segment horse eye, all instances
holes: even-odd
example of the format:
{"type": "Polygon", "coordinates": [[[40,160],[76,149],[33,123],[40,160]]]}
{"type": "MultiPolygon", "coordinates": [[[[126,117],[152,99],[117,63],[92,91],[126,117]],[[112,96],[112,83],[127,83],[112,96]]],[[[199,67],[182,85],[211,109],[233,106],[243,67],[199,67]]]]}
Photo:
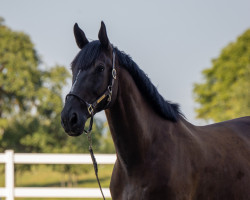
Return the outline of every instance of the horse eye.
{"type": "Polygon", "coordinates": [[[103,72],[105,68],[103,65],[98,65],[96,69],[97,72],[103,72]]]}

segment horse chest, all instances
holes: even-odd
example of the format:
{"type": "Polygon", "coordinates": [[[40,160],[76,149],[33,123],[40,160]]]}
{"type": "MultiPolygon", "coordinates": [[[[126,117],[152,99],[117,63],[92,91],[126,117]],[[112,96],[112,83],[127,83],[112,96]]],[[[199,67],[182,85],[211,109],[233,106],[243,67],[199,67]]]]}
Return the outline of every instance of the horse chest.
{"type": "Polygon", "coordinates": [[[158,186],[154,187],[150,186],[150,182],[149,185],[142,185],[138,183],[128,183],[126,184],[125,184],[121,191],[120,196],[117,198],[113,197],[114,200],[146,200],[165,199],[173,199],[172,196],[173,195],[170,195],[167,188],[165,186],[164,188],[159,185],[159,188],[158,186]]]}
{"type": "Polygon", "coordinates": [[[136,199],[140,200],[145,199],[145,195],[147,188],[144,188],[134,184],[133,183],[131,184],[127,183],[129,184],[126,184],[123,190],[122,195],[122,200],[132,200],[136,199]]]}
{"type": "Polygon", "coordinates": [[[139,172],[130,176],[128,176],[122,168],[115,166],[112,177],[110,188],[113,200],[144,200],[165,199],[169,199],[169,190],[168,190],[166,185],[161,181],[157,181],[162,179],[156,175],[154,176],[147,174],[147,172],[143,173],[139,172]],[[150,177],[152,178],[147,178],[150,177]]]}
{"type": "Polygon", "coordinates": [[[118,174],[113,172],[110,188],[113,200],[133,200],[138,199],[138,200],[142,199],[146,199],[145,196],[146,193],[148,188],[146,187],[148,186],[143,186],[142,182],[140,181],[136,181],[132,178],[129,178],[122,173],[118,174]]]}

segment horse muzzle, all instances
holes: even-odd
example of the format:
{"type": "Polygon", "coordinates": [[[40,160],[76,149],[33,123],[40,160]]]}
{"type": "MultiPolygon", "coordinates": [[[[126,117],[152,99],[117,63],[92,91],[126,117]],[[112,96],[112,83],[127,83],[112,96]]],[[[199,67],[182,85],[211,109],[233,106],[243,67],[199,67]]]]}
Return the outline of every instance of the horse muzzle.
{"type": "Polygon", "coordinates": [[[68,109],[67,106],[65,106],[61,113],[61,122],[62,126],[67,134],[71,136],[77,136],[81,135],[84,131],[85,124],[87,120],[88,117],[83,113],[79,112],[81,111],[79,110],[68,109]]]}

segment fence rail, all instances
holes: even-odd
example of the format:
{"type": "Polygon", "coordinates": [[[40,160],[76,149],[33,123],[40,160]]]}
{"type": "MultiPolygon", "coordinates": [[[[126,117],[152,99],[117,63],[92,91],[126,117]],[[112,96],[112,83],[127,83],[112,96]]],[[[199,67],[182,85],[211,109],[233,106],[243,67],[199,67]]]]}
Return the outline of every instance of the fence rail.
{"type": "MultiPolygon", "coordinates": [[[[14,187],[14,164],[93,164],[90,155],[86,154],[54,154],[32,153],[16,153],[12,150],[6,150],[5,153],[0,153],[0,163],[5,163],[5,187],[0,187],[0,197],[6,197],[6,200],[14,200],[14,197],[23,197],[46,198],[52,197],[57,198],[102,198],[99,188],[65,188],[33,187],[14,187]]],[[[98,164],[114,164],[116,158],[116,154],[96,154],[95,156],[98,164]]],[[[108,188],[103,188],[103,190],[105,197],[109,198],[111,197],[110,192],[108,188]]]]}

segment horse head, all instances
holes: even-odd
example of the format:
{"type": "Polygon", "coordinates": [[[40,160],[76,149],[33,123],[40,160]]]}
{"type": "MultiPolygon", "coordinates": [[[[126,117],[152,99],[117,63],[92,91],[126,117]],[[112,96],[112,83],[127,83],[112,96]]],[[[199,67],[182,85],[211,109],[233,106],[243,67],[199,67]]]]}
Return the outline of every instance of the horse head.
{"type": "Polygon", "coordinates": [[[64,107],[61,114],[61,121],[63,127],[68,134],[72,136],[77,136],[82,134],[84,130],[85,124],[88,118],[92,117],[99,111],[109,108],[115,100],[117,89],[117,84],[115,84],[116,75],[115,62],[115,53],[113,47],[109,41],[106,30],[105,24],[102,21],[98,36],[99,40],[89,42],[84,33],[75,23],[74,27],[74,32],[76,43],[81,50],[76,56],[71,65],[73,78],[72,79],[72,86],[70,91],[66,98],[64,107]]]}

